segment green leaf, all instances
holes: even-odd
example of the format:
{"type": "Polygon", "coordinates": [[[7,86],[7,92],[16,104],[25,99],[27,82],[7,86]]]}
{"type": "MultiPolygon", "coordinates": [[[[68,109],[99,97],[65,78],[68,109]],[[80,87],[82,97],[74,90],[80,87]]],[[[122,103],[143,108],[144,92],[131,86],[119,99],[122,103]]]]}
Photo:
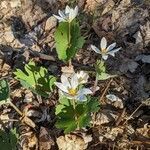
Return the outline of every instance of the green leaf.
{"type": "Polygon", "coordinates": [[[5,132],[1,130],[0,131],[0,149],[3,150],[17,150],[16,144],[17,146],[18,135],[16,131],[16,128],[15,128],[9,131],[5,132]]]}
{"type": "Polygon", "coordinates": [[[0,101],[6,100],[5,101],[9,98],[9,94],[10,92],[8,82],[5,80],[0,80],[0,101]]]}
{"type": "Polygon", "coordinates": [[[88,97],[88,101],[86,102],[79,103],[78,101],[76,104],[76,106],[75,111],[72,104],[72,100],[68,100],[68,99],[63,97],[58,101],[60,102],[56,107],[56,112],[57,118],[56,127],[63,129],[65,133],[68,133],[75,130],[78,126],[80,128],[84,127],[89,126],[91,118],[91,113],[93,112],[97,112],[99,109],[99,104],[96,98],[94,98],[88,97]]]}
{"type": "Polygon", "coordinates": [[[19,69],[18,69],[13,73],[17,76],[15,78],[19,80],[22,86],[30,90],[36,94],[40,95],[44,97],[48,97],[50,92],[52,92],[54,84],[54,83],[56,80],[57,79],[53,76],[48,74],[48,72],[46,68],[42,67],[40,67],[36,66],[34,62],[30,61],[29,63],[25,65],[24,71],[23,71],[19,69]]]}
{"type": "Polygon", "coordinates": [[[106,74],[106,69],[105,64],[103,60],[97,60],[95,68],[96,68],[96,72],[98,75],[98,80],[105,80],[111,78],[116,77],[116,75],[111,75],[107,73],[106,74]]]}
{"type": "Polygon", "coordinates": [[[80,27],[78,23],[77,24],[75,20],[73,20],[70,24],[70,41],[69,38],[69,23],[67,22],[61,22],[56,30],[55,34],[54,35],[55,40],[56,44],[56,49],[58,56],[59,59],[64,61],[68,61],[70,59],[74,57],[77,52],[78,49],[82,48],[82,47],[84,43],[85,42],[84,37],[83,38],[80,34],[80,27]]]}
{"type": "Polygon", "coordinates": [[[90,125],[91,117],[89,112],[89,114],[87,113],[83,114],[79,117],[78,121],[79,119],[79,127],[82,128],[90,125]]]}
{"type": "MultiPolygon", "coordinates": [[[[63,105],[63,109],[62,107],[61,112],[58,113],[57,116],[58,119],[56,123],[56,127],[63,129],[65,133],[68,133],[76,129],[77,126],[74,115],[74,110],[72,105],[69,106],[63,105]]],[[[56,107],[56,108],[61,105],[61,104],[56,107]]]]}
{"type": "Polygon", "coordinates": [[[56,49],[58,56],[59,59],[62,60],[66,60],[67,58],[67,53],[66,55],[67,51],[67,50],[69,43],[68,39],[69,29],[68,31],[69,24],[66,22],[61,22],[56,30],[55,34],[54,35],[55,40],[56,44],[56,49]]]}
{"type": "Polygon", "coordinates": [[[12,129],[11,128],[10,135],[10,141],[11,147],[13,150],[17,150],[16,146],[18,138],[19,138],[19,134],[17,132],[16,128],[12,129]]]}
{"type": "Polygon", "coordinates": [[[74,57],[78,50],[78,49],[82,48],[83,45],[85,41],[83,36],[81,36],[80,31],[80,27],[78,22],[77,24],[74,20],[71,24],[71,41],[70,46],[67,50],[67,60],[68,60],[74,57]]]}
{"type": "Polygon", "coordinates": [[[111,75],[106,73],[102,73],[98,76],[98,80],[104,80],[118,76],[116,75],[111,75]]]}
{"type": "Polygon", "coordinates": [[[103,60],[97,60],[95,68],[96,68],[96,72],[100,75],[103,71],[103,73],[106,72],[106,68],[103,60]]]}
{"type": "Polygon", "coordinates": [[[63,111],[66,106],[70,106],[70,101],[65,97],[60,97],[59,99],[59,103],[56,108],[55,111],[55,113],[56,115],[60,113],[60,112],[64,112],[63,111]]]}
{"type": "Polygon", "coordinates": [[[99,103],[98,98],[94,97],[90,97],[89,95],[87,105],[87,112],[97,112],[100,108],[99,107],[99,103]]]}

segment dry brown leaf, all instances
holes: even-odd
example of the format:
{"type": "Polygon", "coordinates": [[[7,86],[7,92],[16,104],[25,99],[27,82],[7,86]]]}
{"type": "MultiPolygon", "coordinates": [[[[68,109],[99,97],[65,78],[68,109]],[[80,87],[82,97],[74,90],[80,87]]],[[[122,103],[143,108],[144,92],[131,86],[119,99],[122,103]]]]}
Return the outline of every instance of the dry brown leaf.
{"type": "Polygon", "coordinates": [[[85,12],[93,12],[96,8],[96,7],[101,5],[105,3],[107,0],[86,0],[85,10],[84,8],[85,12]]]}
{"type": "Polygon", "coordinates": [[[57,142],[59,149],[60,150],[83,150],[87,148],[88,142],[92,141],[91,140],[91,137],[83,135],[83,137],[79,136],[75,134],[66,134],[65,136],[61,136],[57,138],[57,142]]]}
{"type": "Polygon", "coordinates": [[[39,141],[39,149],[42,150],[50,150],[52,146],[53,144],[54,146],[54,142],[51,137],[49,133],[46,128],[42,127],[40,128],[39,141]]]}
{"type": "Polygon", "coordinates": [[[150,21],[147,21],[145,25],[141,26],[140,27],[142,36],[144,37],[144,42],[146,47],[150,42],[150,21]]]}
{"type": "Polygon", "coordinates": [[[108,104],[110,104],[117,108],[123,109],[122,108],[124,107],[122,99],[121,99],[113,94],[108,94],[110,95],[106,95],[106,99],[107,98],[105,102],[108,104]]]}
{"type": "Polygon", "coordinates": [[[106,14],[108,12],[114,7],[115,3],[113,0],[107,0],[109,1],[105,4],[104,9],[102,13],[102,15],[106,14]]]}
{"type": "Polygon", "coordinates": [[[104,136],[105,137],[108,139],[111,139],[113,141],[116,139],[119,134],[123,134],[123,130],[124,132],[123,128],[119,127],[114,127],[116,128],[113,128],[109,130],[108,131],[104,136]]]}
{"type": "Polygon", "coordinates": [[[119,19],[120,15],[124,13],[127,7],[128,8],[131,4],[131,0],[122,0],[116,9],[113,10],[112,15],[112,22],[114,23],[119,19]]]}
{"type": "Polygon", "coordinates": [[[149,123],[145,124],[143,128],[140,128],[136,129],[137,136],[139,134],[147,138],[150,138],[150,125],[147,124],[149,123]]]}
{"type": "Polygon", "coordinates": [[[103,109],[105,110],[101,110],[101,112],[97,113],[95,117],[93,115],[91,123],[95,125],[99,125],[106,124],[110,122],[115,121],[116,118],[117,120],[117,116],[118,117],[116,112],[112,111],[109,109],[103,109]]]}
{"type": "Polygon", "coordinates": [[[32,150],[30,149],[38,150],[38,140],[35,134],[35,132],[34,134],[31,130],[30,132],[25,133],[20,136],[19,139],[21,140],[20,145],[23,150],[32,150]]]}
{"type": "Polygon", "coordinates": [[[71,64],[70,66],[65,66],[61,68],[62,73],[67,76],[70,77],[75,71],[74,72],[74,68],[71,64]]]}
{"type": "Polygon", "coordinates": [[[56,28],[57,23],[57,19],[56,18],[52,16],[53,17],[49,17],[46,22],[45,26],[45,30],[48,31],[52,30],[55,26],[56,28]]]}

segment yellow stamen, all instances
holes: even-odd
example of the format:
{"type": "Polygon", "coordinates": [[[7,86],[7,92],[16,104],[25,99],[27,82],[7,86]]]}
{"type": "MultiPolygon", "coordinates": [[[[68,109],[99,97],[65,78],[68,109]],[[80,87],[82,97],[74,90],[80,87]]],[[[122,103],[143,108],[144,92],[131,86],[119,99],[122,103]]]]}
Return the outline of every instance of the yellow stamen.
{"type": "Polygon", "coordinates": [[[71,89],[73,88],[69,89],[68,90],[68,91],[71,96],[75,96],[77,93],[77,89],[71,89]]]}
{"type": "Polygon", "coordinates": [[[107,49],[105,48],[106,49],[101,49],[102,54],[103,53],[106,53],[107,49]]]}

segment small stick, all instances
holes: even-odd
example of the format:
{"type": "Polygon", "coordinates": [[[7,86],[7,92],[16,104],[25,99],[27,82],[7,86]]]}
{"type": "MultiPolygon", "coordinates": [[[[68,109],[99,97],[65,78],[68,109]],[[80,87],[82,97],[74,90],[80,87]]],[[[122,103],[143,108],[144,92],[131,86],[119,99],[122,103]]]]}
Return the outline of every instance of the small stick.
{"type": "Polygon", "coordinates": [[[23,115],[21,111],[10,101],[8,102],[18,113],[19,114],[22,116],[23,115]]]}
{"type": "Polygon", "coordinates": [[[117,127],[120,123],[125,114],[126,110],[126,108],[124,108],[121,113],[121,115],[120,113],[117,119],[115,124],[116,124],[117,127]]]}
{"type": "Polygon", "coordinates": [[[131,118],[137,111],[143,104],[142,102],[135,110],[126,120],[123,124],[123,125],[127,123],[127,121],[131,119],[131,118]]]}
{"type": "MultiPolygon", "coordinates": [[[[107,86],[104,91],[101,97],[100,98],[100,102],[101,102],[109,87],[111,82],[114,80],[112,78],[107,85],[107,86]]],[[[93,128],[95,125],[96,120],[95,122],[96,119],[96,113],[93,114],[94,118],[93,116],[94,119],[93,128]]]]}
{"type": "Polygon", "coordinates": [[[93,96],[95,94],[98,82],[98,74],[96,74],[96,76],[94,84],[92,91],[93,91],[93,96]]]}
{"type": "Polygon", "coordinates": [[[102,94],[102,96],[100,98],[100,102],[101,102],[108,89],[110,85],[113,80],[112,78],[107,85],[107,86],[102,94]]]}
{"type": "Polygon", "coordinates": [[[0,120],[4,122],[4,121],[7,122],[5,121],[9,122],[7,121],[12,122],[16,122],[20,120],[14,119],[0,119],[0,120]]]}

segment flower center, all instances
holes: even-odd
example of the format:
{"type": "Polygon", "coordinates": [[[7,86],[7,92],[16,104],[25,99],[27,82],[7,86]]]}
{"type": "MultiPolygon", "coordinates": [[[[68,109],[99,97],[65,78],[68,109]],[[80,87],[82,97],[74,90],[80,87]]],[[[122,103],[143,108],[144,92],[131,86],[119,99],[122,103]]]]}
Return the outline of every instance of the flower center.
{"type": "Polygon", "coordinates": [[[75,96],[77,93],[77,89],[71,89],[73,88],[69,89],[68,90],[68,91],[71,96],[75,96]]]}
{"type": "Polygon", "coordinates": [[[102,54],[103,53],[106,53],[107,49],[105,48],[106,49],[101,49],[102,54]]]}

